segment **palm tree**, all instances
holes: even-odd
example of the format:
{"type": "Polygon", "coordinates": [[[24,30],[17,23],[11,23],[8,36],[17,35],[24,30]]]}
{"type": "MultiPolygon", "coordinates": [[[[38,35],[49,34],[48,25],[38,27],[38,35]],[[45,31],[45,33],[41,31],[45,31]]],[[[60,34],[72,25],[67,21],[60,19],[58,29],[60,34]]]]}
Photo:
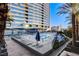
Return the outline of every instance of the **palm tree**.
{"type": "MultiPolygon", "coordinates": [[[[5,48],[5,44],[4,35],[4,31],[6,27],[7,16],[8,10],[8,5],[5,3],[0,3],[0,49],[2,52],[1,48],[5,48]]],[[[1,52],[0,55],[2,55],[1,52]]]]}
{"type": "Polygon", "coordinates": [[[6,27],[7,16],[8,10],[8,5],[4,3],[0,3],[0,43],[4,43],[4,31],[6,27]]]}
{"type": "MultiPolygon", "coordinates": [[[[8,11],[7,20],[7,25],[8,23],[11,27],[11,23],[12,23],[14,19],[13,18],[14,16],[9,12],[8,11]]],[[[10,10],[9,8],[8,10],[10,10]]]]}
{"type": "Polygon", "coordinates": [[[78,24],[77,19],[78,15],[76,15],[75,20],[75,30],[76,36],[76,40],[78,40],[78,37],[77,39],[78,35],[78,24]]]}
{"type": "MultiPolygon", "coordinates": [[[[8,8],[8,4],[6,3],[0,3],[0,51],[2,51],[1,48],[4,48],[6,51],[7,52],[5,45],[6,43],[4,39],[4,32],[6,28],[6,26],[7,20],[8,22],[11,26],[11,21],[13,20],[11,16],[9,15],[8,14],[9,9],[8,8]]],[[[0,55],[9,55],[7,53],[5,54],[1,54],[0,52],[0,55]]]]}
{"type": "MultiPolygon", "coordinates": [[[[78,40],[79,32],[78,34],[79,30],[79,20],[78,22],[79,18],[78,19],[79,15],[79,14],[76,14],[75,25],[75,27],[76,31],[75,29],[76,35],[76,40],[78,40]]],[[[66,18],[66,21],[64,22],[68,22],[69,26],[71,26],[72,22],[72,20],[70,15],[69,14],[66,18]]]]}
{"type": "MultiPolygon", "coordinates": [[[[0,3],[0,52],[2,47],[3,48],[4,47],[5,49],[5,43],[4,36],[4,32],[6,28],[6,26],[7,20],[10,25],[11,25],[11,21],[15,20],[11,17],[15,17],[7,14],[10,14],[7,12],[11,9],[8,8],[8,4],[6,3],[0,3]]],[[[19,2],[18,5],[20,5],[19,2]]],[[[0,54],[1,56],[1,52],[0,54]]],[[[5,55],[5,54],[4,53],[4,55],[5,55]]],[[[6,55],[7,55],[7,54],[6,53],[6,55]]]]}
{"type": "Polygon", "coordinates": [[[77,30],[78,28],[77,33],[79,39],[79,14],[77,17],[77,30]]]}
{"type": "Polygon", "coordinates": [[[8,4],[6,3],[0,3],[0,6],[3,6],[1,7],[0,8],[0,34],[1,32],[0,37],[0,41],[1,43],[4,42],[4,38],[3,40],[4,36],[3,37],[6,26],[6,23],[9,22],[7,23],[11,25],[11,21],[13,21],[13,17],[12,19],[13,16],[9,15],[9,14],[8,10],[9,12],[8,4]]]}
{"type": "Polygon", "coordinates": [[[77,3],[70,3],[72,4],[67,3],[65,4],[64,4],[60,7],[58,8],[60,9],[59,12],[56,13],[60,15],[63,14],[70,14],[71,15],[72,27],[73,31],[72,29],[72,38],[73,36],[72,46],[75,46],[76,38],[75,25],[75,23],[76,19],[75,21],[77,14],[78,16],[79,8],[79,7],[77,3]]]}

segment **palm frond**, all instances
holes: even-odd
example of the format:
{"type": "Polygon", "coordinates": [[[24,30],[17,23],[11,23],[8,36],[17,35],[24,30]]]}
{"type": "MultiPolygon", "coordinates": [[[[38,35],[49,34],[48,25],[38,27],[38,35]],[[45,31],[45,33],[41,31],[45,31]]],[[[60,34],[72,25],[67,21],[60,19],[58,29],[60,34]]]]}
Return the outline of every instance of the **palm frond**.
{"type": "Polygon", "coordinates": [[[69,12],[67,11],[60,11],[56,13],[57,15],[66,14],[69,12]]]}
{"type": "Polygon", "coordinates": [[[71,9],[69,8],[71,8],[70,5],[64,4],[62,6],[58,8],[59,10],[56,14],[58,15],[70,13],[71,9]]]}
{"type": "Polygon", "coordinates": [[[69,23],[68,21],[68,24],[72,24],[71,20],[69,23]]]}
{"type": "Polygon", "coordinates": [[[66,7],[71,7],[72,6],[71,3],[66,3],[64,4],[68,6],[66,7]]]}
{"type": "Polygon", "coordinates": [[[64,10],[70,10],[71,6],[68,4],[66,3],[64,4],[57,9],[64,10]]]}
{"type": "Polygon", "coordinates": [[[71,22],[71,19],[67,19],[63,22],[71,22]]]}
{"type": "Polygon", "coordinates": [[[69,15],[65,18],[67,19],[71,19],[72,18],[71,15],[69,15]]]}

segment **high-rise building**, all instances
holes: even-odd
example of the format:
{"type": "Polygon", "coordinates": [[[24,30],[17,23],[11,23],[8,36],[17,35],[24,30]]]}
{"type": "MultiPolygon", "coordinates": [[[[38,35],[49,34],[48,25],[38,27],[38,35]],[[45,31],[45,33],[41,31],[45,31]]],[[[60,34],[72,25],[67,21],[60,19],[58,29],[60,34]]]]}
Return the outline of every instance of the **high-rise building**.
{"type": "Polygon", "coordinates": [[[9,13],[12,17],[13,21],[14,20],[11,25],[10,27],[15,28],[24,28],[28,29],[33,28],[37,28],[41,30],[45,30],[50,27],[50,23],[49,12],[50,14],[49,9],[49,4],[47,3],[12,3],[8,4],[9,6],[9,13]]]}

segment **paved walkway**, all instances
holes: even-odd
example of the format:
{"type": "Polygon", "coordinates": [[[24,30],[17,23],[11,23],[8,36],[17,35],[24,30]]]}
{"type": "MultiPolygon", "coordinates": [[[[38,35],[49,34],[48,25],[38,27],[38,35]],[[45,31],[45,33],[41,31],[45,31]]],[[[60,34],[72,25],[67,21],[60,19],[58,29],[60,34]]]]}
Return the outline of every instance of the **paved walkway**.
{"type": "Polygon", "coordinates": [[[63,51],[60,56],[79,56],[78,54],[69,52],[67,51],[63,51]]]}
{"type": "Polygon", "coordinates": [[[35,54],[33,54],[29,51],[27,50],[23,47],[15,42],[9,38],[7,37],[6,39],[5,37],[7,45],[8,53],[9,56],[33,56],[35,54]]]}

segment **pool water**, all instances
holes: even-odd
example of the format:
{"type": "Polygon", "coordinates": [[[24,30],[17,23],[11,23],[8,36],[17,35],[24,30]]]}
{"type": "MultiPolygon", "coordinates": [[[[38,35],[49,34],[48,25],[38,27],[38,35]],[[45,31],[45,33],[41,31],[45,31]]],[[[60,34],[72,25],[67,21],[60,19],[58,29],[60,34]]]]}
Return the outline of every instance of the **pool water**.
{"type": "Polygon", "coordinates": [[[42,33],[41,32],[40,37],[42,40],[46,40],[53,39],[55,35],[55,33],[42,33]]]}
{"type": "MultiPolygon", "coordinates": [[[[39,43],[41,43],[45,44],[53,41],[54,37],[56,33],[47,32],[45,33],[40,33],[40,39],[39,43]]],[[[17,34],[18,39],[25,41],[26,41],[29,42],[27,41],[34,43],[36,43],[37,42],[35,38],[36,38],[36,33],[34,34],[26,34],[20,35],[18,36],[17,34]]]]}

